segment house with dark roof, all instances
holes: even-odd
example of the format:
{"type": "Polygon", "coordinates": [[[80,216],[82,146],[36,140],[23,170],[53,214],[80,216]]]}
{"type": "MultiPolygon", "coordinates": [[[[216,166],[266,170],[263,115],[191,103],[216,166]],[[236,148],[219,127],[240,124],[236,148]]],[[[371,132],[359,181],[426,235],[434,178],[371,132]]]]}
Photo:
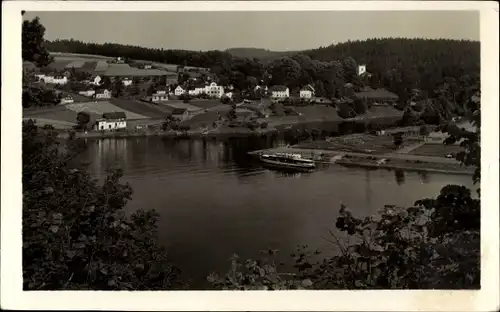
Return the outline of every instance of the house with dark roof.
{"type": "Polygon", "coordinates": [[[299,93],[299,97],[302,99],[311,99],[315,94],[315,90],[313,86],[309,84],[300,89],[299,93]]]}
{"type": "Polygon", "coordinates": [[[156,92],[152,94],[151,101],[156,103],[166,101],[168,101],[168,92],[167,87],[163,86],[160,86],[156,88],[156,92]]]}
{"type": "Polygon", "coordinates": [[[367,102],[375,105],[380,104],[393,104],[397,102],[399,98],[397,95],[385,89],[381,88],[369,91],[355,92],[354,95],[355,98],[360,99],[366,100],[367,102]]]}
{"type": "Polygon", "coordinates": [[[172,118],[176,119],[180,121],[184,121],[188,119],[189,119],[189,111],[185,108],[174,108],[171,114],[172,118]]]}
{"type": "Polygon", "coordinates": [[[110,99],[111,97],[111,91],[107,89],[96,89],[94,94],[93,95],[94,99],[110,99]]]}
{"type": "Polygon", "coordinates": [[[289,88],[283,85],[275,85],[270,88],[271,93],[271,97],[274,99],[279,99],[288,98],[290,95],[289,88]]]}
{"type": "Polygon", "coordinates": [[[108,112],[103,114],[101,119],[96,120],[94,127],[95,130],[108,131],[120,129],[125,129],[127,126],[126,114],[123,112],[108,112]]]}

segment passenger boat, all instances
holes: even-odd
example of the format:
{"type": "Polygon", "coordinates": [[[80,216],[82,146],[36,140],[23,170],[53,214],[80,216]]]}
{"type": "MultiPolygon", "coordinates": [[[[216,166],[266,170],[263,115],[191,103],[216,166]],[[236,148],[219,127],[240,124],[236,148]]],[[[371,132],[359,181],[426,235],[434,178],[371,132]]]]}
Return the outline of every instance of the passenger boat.
{"type": "Polygon", "coordinates": [[[316,166],[313,160],[307,159],[302,158],[300,154],[282,153],[275,153],[271,154],[264,154],[260,155],[260,159],[263,164],[270,167],[279,169],[298,170],[302,171],[304,170],[308,171],[313,170],[316,166]]]}

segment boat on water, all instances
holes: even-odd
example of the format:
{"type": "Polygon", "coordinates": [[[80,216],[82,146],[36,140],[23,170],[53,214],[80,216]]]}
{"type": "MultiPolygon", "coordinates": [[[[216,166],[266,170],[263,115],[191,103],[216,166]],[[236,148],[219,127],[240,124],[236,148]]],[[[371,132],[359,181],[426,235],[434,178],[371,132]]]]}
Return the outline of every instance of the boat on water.
{"type": "Polygon", "coordinates": [[[266,166],[273,168],[288,170],[292,170],[309,171],[314,170],[316,166],[313,160],[307,159],[302,158],[300,154],[284,153],[274,153],[270,154],[260,154],[260,161],[266,166]]]}

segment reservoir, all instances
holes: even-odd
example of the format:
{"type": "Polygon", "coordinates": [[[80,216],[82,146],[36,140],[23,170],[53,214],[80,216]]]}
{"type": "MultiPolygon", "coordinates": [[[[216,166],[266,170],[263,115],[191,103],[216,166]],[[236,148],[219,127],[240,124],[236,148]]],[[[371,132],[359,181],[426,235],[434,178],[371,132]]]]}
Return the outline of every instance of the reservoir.
{"type": "Polygon", "coordinates": [[[459,184],[472,188],[471,176],[349,168],[338,165],[327,165],[318,167],[315,172],[290,174],[265,169],[247,153],[255,150],[286,145],[285,141],[270,137],[171,140],[159,137],[132,138],[88,140],[86,151],[81,155],[84,161],[90,163],[90,172],[97,177],[103,177],[107,168],[122,168],[124,172],[123,180],[132,186],[134,193],[126,208],[128,213],[138,209],[155,209],[160,213],[159,228],[160,242],[165,246],[170,257],[181,269],[184,277],[190,280],[191,287],[199,289],[207,288],[206,276],[211,272],[224,273],[230,266],[229,259],[233,253],[243,258],[258,258],[261,250],[271,248],[279,250],[279,258],[284,261],[291,261],[290,255],[298,244],[305,244],[314,249],[330,250],[335,247],[325,240],[329,229],[333,230],[341,203],[347,205],[356,216],[367,216],[375,213],[386,204],[410,206],[417,200],[438,195],[441,188],[448,184],[459,184]]]}

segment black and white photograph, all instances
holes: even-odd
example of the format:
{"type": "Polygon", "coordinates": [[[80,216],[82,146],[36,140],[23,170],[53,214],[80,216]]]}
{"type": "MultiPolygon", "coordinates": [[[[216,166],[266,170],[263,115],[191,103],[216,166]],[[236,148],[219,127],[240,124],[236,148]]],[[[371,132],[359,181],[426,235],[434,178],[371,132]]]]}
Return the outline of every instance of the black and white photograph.
{"type": "Polygon", "coordinates": [[[90,309],[114,307],[105,295],[114,296],[117,309],[210,309],[214,311],[375,309],[388,310],[472,310],[498,308],[498,164],[498,3],[389,1],[385,10],[373,0],[350,5],[341,1],[260,1],[174,2],[19,1],[3,3],[2,30],[2,75],[2,305],[6,307],[58,307],[90,309]],[[161,299],[164,305],[134,301],[146,293],[161,299]],[[373,293],[364,299],[362,290],[391,290],[397,293],[373,293]],[[417,289],[429,291],[428,301],[422,294],[407,298],[417,289]],[[53,298],[36,303],[24,296],[53,298]],[[67,306],[54,299],[67,296],[67,306]],[[166,299],[178,297],[175,305],[166,299]]]}

